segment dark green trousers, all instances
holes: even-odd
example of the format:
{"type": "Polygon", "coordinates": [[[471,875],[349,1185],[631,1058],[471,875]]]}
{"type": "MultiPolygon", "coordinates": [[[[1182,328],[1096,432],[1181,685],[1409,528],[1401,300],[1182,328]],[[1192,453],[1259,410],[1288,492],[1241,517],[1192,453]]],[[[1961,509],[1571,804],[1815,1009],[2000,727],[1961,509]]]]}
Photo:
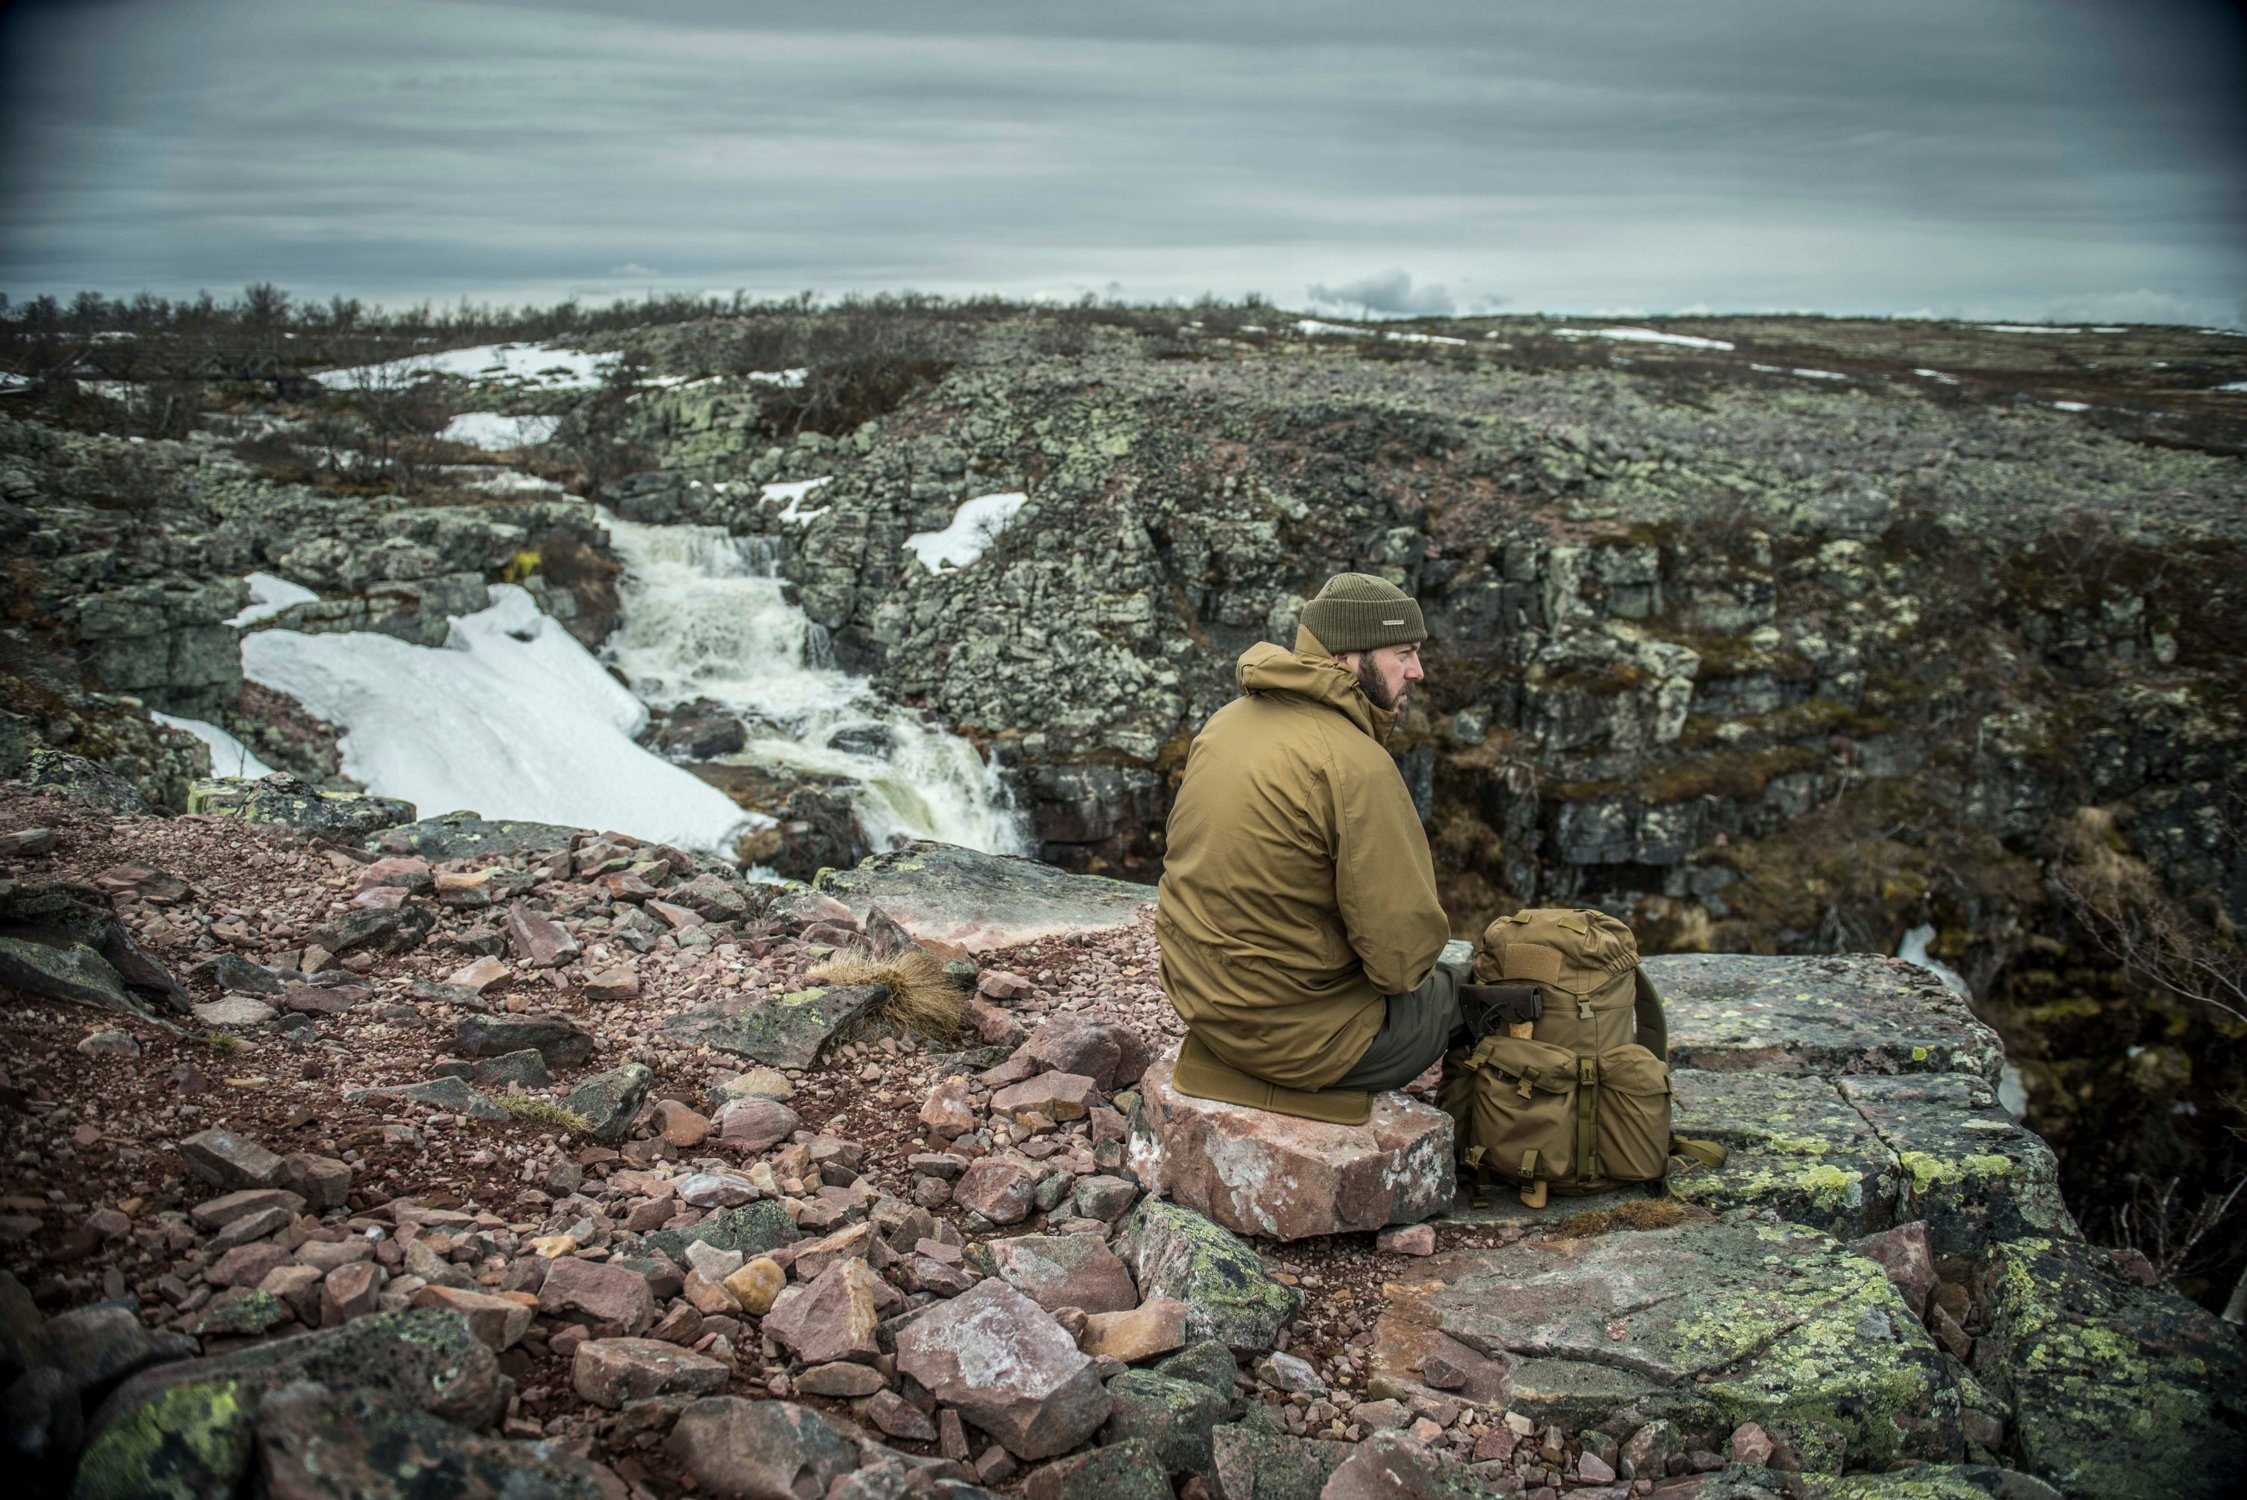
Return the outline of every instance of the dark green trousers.
{"type": "Polygon", "coordinates": [[[1378,1091],[1400,1088],[1441,1058],[1456,1039],[1464,1039],[1466,1029],[1458,994],[1464,972],[1439,963],[1426,982],[1415,991],[1387,998],[1384,1022],[1361,1060],[1330,1088],[1378,1091]]]}

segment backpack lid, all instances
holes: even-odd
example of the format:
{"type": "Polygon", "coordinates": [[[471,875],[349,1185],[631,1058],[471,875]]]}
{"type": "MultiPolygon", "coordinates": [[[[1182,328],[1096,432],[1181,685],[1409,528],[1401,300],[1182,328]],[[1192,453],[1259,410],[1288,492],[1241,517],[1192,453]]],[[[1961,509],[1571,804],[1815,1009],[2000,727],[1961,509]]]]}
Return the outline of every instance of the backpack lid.
{"type": "Polygon", "coordinates": [[[1600,911],[1533,907],[1491,923],[1483,935],[1483,963],[1477,965],[1478,975],[1486,980],[1523,980],[1544,984],[1570,994],[1583,995],[1602,989],[1638,965],[1636,940],[1627,925],[1600,911]]]}

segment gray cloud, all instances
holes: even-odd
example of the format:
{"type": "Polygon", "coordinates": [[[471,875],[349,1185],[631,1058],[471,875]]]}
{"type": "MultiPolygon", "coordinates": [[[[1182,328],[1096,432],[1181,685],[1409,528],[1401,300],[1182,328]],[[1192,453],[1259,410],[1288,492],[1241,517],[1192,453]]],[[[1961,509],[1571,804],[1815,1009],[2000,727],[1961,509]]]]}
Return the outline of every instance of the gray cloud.
{"type": "Polygon", "coordinates": [[[1443,285],[1415,285],[1411,276],[1400,267],[1338,286],[1314,284],[1307,291],[1314,304],[1333,308],[1399,316],[1443,316],[1452,314],[1458,306],[1443,285]]]}
{"type": "Polygon", "coordinates": [[[2224,10],[2157,1],[1899,0],[1849,9],[1778,0],[1495,5],[1466,0],[1367,9],[1343,0],[1040,7],[986,0],[953,3],[660,0],[623,10],[603,0],[363,0],[347,7],[282,0],[13,5],[0,31],[0,291],[189,291],[271,278],[307,296],[516,300],[659,289],[998,291],[1066,296],[1118,286],[1129,297],[1333,290],[1379,312],[1434,311],[1433,287],[1459,308],[1815,308],[2024,318],[2103,299],[2196,320],[2234,319],[2247,292],[2239,28],[2224,10]]]}

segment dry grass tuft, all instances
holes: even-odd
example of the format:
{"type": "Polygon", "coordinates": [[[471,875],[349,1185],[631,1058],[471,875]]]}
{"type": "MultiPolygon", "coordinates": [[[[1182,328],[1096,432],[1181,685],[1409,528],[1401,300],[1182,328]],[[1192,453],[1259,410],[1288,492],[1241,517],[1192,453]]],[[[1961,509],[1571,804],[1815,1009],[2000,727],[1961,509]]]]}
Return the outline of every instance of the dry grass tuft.
{"type": "Polygon", "coordinates": [[[521,1121],[544,1126],[570,1134],[582,1133],[590,1128],[590,1122],[583,1116],[544,1096],[510,1092],[497,1095],[493,1101],[499,1108],[521,1121]]]}
{"type": "Polygon", "coordinates": [[[1618,1230],[1655,1230],[1680,1224],[1712,1220],[1715,1216],[1705,1209],[1673,1198],[1646,1198],[1625,1203],[1614,1208],[1580,1213],[1551,1226],[1551,1233],[1557,1236],[1575,1238],[1588,1237],[1618,1230]]]}
{"type": "Polygon", "coordinates": [[[839,955],[811,972],[810,979],[834,985],[884,984],[890,994],[878,1010],[882,1018],[894,1026],[938,1038],[950,1037],[962,1029],[966,999],[938,959],[921,949],[915,948],[888,959],[878,959],[862,953],[839,955]]]}

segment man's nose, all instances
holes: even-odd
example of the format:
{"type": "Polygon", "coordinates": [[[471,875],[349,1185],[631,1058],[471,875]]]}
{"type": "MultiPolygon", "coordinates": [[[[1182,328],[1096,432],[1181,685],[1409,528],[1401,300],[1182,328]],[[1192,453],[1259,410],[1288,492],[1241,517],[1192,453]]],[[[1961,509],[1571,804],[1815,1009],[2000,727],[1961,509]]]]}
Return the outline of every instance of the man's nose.
{"type": "Polygon", "coordinates": [[[1410,659],[1404,665],[1404,680],[1411,682],[1423,680],[1425,675],[1421,663],[1416,659],[1410,659]]]}

